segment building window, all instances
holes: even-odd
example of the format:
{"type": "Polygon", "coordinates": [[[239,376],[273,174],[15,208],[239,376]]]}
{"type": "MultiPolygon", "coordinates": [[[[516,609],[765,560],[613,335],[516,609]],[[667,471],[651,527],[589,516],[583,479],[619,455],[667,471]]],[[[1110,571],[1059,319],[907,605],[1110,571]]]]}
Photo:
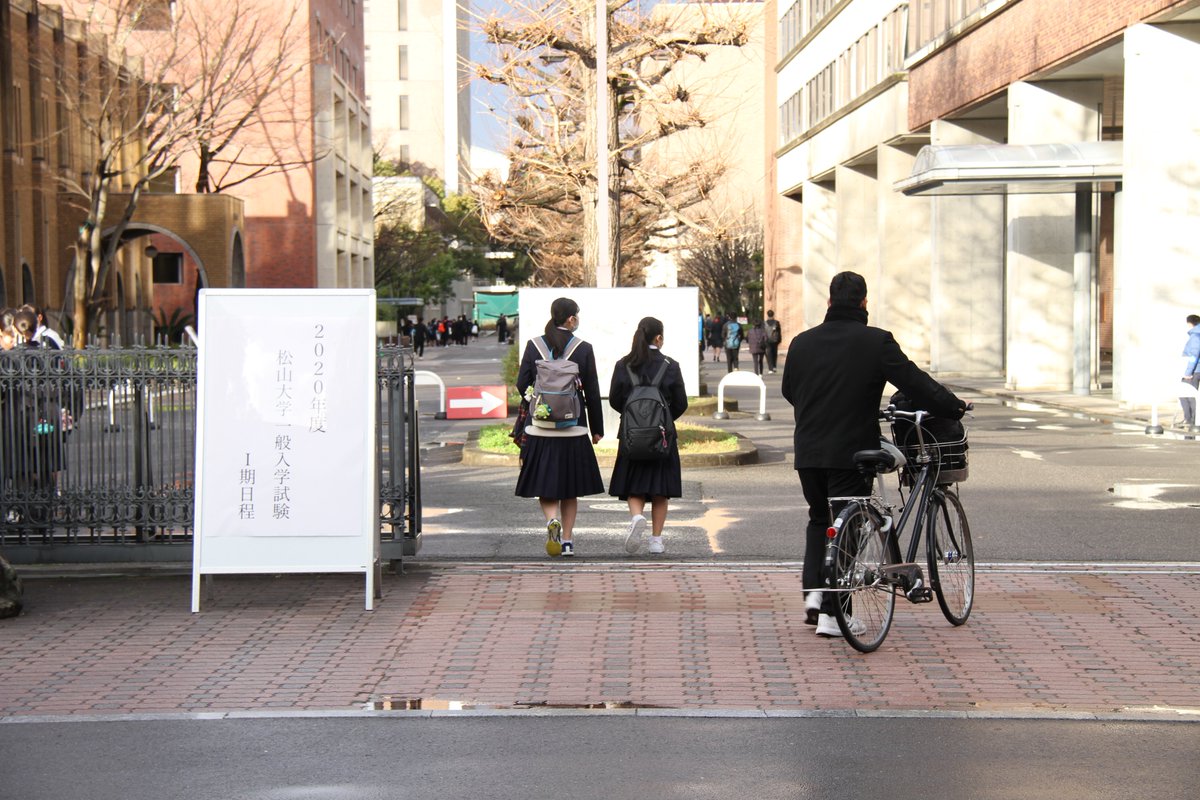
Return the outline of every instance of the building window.
{"type": "Polygon", "coordinates": [[[400,45],[398,56],[398,80],[408,80],[409,75],[408,62],[408,49],[406,45],[400,45]]]}
{"type": "Polygon", "coordinates": [[[183,257],[181,253],[157,253],[154,257],[152,263],[152,279],[154,284],[182,284],[182,265],[183,257]]]}
{"type": "Polygon", "coordinates": [[[397,13],[398,17],[397,24],[397,29],[403,31],[408,30],[408,4],[407,0],[397,0],[397,13]]]}
{"type": "Polygon", "coordinates": [[[8,116],[9,120],[8,149],[14,151],[18,158],[22,157],[22,148],[24,136],[23,123],[23,94],[22,87],[18,84],[14,84],[12,88],[13,92],[13,106],[8,116]]]}
{"type": "Polygon", "coordinates": [[[401,130],[407,130],[409,127],[409,98],[405,95],[401,95],[398,99],[397,128],[401,130]]]}
{"type": "Polygon", "coordinates": [[[411,163],[410,152],[410,147],[406,144],[399,145],[398,159],[403,165],[407,166],[411,163]]]}

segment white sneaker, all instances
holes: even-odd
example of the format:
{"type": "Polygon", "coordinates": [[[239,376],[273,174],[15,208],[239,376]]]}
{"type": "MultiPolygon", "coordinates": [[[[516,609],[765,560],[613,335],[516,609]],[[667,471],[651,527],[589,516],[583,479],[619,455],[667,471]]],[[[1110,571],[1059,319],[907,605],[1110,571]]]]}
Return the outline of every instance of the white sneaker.
{"type": "MultiPolygon", "coordinates": [[[[816,630],[817,635],[830,638],[835,637],[841,637],[842,633],[835,616],[821,613],[818,618],[816,630]]],[[[866,633],[866,625],[856,618],[850,617],[850,624],[851,631],[856,637],[866,633]]]]}
{"type": "Polygon", "coordinates": [[[662,554],[665,552],[665,548],[661,534],[660,536],[651,536],[647,551],[651,554],[662,554]]]}
{"type": "Polygon", "coordinates": [[[638,514],[632,517],[628,527],[624,543],[624,548],[628,554],[635,554],[640,550],[646,527],[647,521],[643,515],[638,514]]]}
{"type": "Polygon", "coordinates": [[[820,591],[809,591],[805,598],[805,610],[806,614],[805,621],[807,625],[817,625],[823,598],[823,593],[820,591]]]}

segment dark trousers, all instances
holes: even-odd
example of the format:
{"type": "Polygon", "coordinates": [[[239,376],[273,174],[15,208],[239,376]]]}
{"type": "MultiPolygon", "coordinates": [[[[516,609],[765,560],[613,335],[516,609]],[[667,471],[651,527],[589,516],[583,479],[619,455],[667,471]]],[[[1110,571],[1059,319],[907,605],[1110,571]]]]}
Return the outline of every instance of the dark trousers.
{"type": "MultiPolygon", "coordinates": [[[[832,523],[833,516],[840,512],[843,503],[835,503],[831,513],[829,497],[841,497],[864,496],[870,494],[871,482],[855,469],[797,468],[804,496],[809,508],[802,576],[803,587],[806,591],[822,589],[824,583],[822,574],[828,529],[832,523]]],[[[822,613],[834,614],[832,593],[825,593],[822,604],[822,613]]]]}
{"type": "MultiPolygon", "coordinates": [[[[1180,397],[1180,401],[1183,413],[1183,423],[1186,427],[1195,425],[1196,419],[1196,400],[1191,397],[1180,397]]],[[[1183,382],[1188,384],[1194,388],[1200,387],[1200,371],[1194,374],[1189,378],[1184,378],[1183,382]]]]}
{"type": "Polygon", "coordinates": [[[763,365],[764,353],[752,353],[751,354],[754,366],[754,370],[755,374],[761,376],[763,373],[763,365]]]}
{"type": "Polygon", "coordinates": [[[730,348],[726,347],[725,350],[727,362],[727,373],[739,368],[739,348],[730,348]]]}
{"type": "Polygon", "coordinates": [[[779,343],[772,343],[768,342],[766,345],[766,361],[767,369],[771,371],[775,371],[777,366],[779,343]]]}

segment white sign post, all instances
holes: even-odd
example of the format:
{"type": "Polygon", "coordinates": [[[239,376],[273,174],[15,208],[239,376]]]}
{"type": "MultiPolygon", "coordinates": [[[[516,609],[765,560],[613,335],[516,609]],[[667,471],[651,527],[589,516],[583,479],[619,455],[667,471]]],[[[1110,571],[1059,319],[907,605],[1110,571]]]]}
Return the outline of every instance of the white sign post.
{"type": "Polygon", "coordinates": [[[200,292],[198,315],[200,330],[198,387],[192,611],[199,611],[201,575],[221,574],[363,572],[366,580],[366,609],[373,609],[379,549],[375,439],[375,291],[369,290],[208,289],[200,292]]]}

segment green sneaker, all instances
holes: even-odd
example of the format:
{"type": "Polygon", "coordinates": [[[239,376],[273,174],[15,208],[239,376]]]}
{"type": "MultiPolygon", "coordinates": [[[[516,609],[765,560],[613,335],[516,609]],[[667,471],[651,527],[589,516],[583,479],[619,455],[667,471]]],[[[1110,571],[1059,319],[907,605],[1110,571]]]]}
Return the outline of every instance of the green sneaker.
{"type": "Polygon", "coordinates": [[[562,545],[561,536],[562,526],[560,521],[556,518],[549,520],[546,526],[548,536],[546,544],[546,551],[549,556],[554,557],[561,555],[562,551],[562,545]]]}

